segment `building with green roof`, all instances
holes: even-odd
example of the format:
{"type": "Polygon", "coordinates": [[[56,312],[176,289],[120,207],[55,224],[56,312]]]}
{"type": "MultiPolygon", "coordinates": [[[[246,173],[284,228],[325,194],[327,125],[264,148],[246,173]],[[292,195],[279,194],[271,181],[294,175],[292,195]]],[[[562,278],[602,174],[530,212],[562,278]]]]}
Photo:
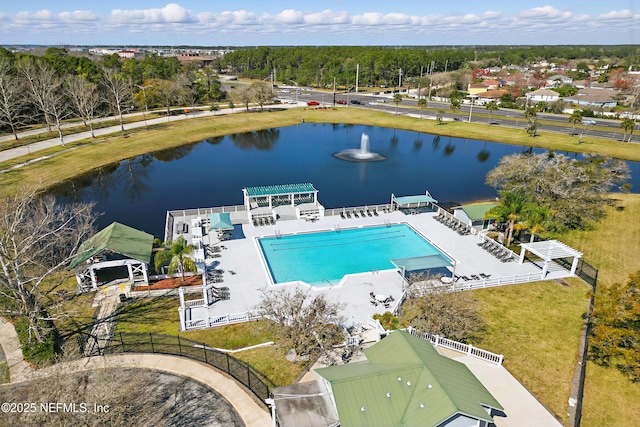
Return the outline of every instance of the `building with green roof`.
{"type": "Polygon", "coordinates": [[[498,205],[499,203],[489,202],[487,203],[475,203],[461,206],[454,208],[454,216],[464,223],[472,227],[479,229],[484,230],[492,226],[495,222],[495,218],[486,217],[486,214],[489,210],[498,205]]]}
{"type": "Polygon", "coordinates": [[[154,239],[152,235],[122,224],[114,222],[88,239],[80,246],[78,254],[70,264],[69,269],[74,269],[80,291],[95,290],[99,284],[119,279],[127,279],[134,284],[148,284],[148,265],[150,264],[154,239]]]}
{"type": "Polygon", "coordinates": [[[494,415],[503,414],[503,408],[464,364],[440,355],[430,342],[403,331],[396,331],[363,352],[368,360],[318,369],[314,371],[323,378],[336,406],[341,427],[368,426],[402,427],[419,426],[457,427],[478,426],[483,427],[492,425],[494,415]]]}

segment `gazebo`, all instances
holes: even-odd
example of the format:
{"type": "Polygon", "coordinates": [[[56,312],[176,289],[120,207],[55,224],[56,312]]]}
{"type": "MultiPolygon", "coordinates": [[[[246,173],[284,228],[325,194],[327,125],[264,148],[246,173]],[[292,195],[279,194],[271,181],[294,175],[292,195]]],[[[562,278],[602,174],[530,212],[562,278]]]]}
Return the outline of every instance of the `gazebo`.
{"type": "Polygon", "coordinates": [[[150,234],[119,223],[114,222],[84,242],[80,246],[77,257],[71,262],[69,269],[74,269],[80,291],[96,290],[99,284],[99,273],[102,277],[104,283],[110,280],[127,279],[132,283],[147,285],[149,281],[148,276],[148,268],[151,258],[154,237],[150,234]]]}
{"type": "Polygon", "coordinates": [[[230,217],[230,213],[224,212],[220,213],[215,213],[209,214],[209,231],[216,231],[219,237],[224,236],[225,232],[233,230],[234,228],[233,224],[230,217]]]}
{"type": "Polygon", "coordinates": [[[298,218],[304,215],[310,215],[312,214],[322,216],[324,211],[323,206],[319,204],[317,196],[318,190],[310,183],[300,183],[298,184],[288,184],[267,186],[249,187],[243,189],[244,200],[244,204],[249,214],[250,222],[253,218],[268,217],[272,217],[276,220],[276,213],[275,209],[280,207],[282,213],[296,216],[298,218]]]}
{"type": "Polygon", "coordinates": [[[574,275],[577,267],[578,261],[582,256],[582,253],[556,240],[550,240],[548,241],[544,241],[529,243],[522,243],[519,262],[521,265],[524,261],[526,251],[530,252],[544,260],[542,275],[544,277],[547,273],[550,262],[555,259],[566,258],[572,257],[573,260],[570,272],[574,275]]]}

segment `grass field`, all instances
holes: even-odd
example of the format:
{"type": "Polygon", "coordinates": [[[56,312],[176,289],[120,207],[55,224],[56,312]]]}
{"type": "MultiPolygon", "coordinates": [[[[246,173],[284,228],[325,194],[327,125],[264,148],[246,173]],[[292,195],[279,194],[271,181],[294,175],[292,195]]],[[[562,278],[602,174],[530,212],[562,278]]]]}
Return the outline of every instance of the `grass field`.
{"type": "Polygon", "coordinates": [[[587,307],[589,287],[580,280],[574,279],[563,285],[553,281],[506,286],[496,288],[473,291],[473,296],[477,301],[486,324],[479,347],[504,355],[504,366],[538,398],[549,410],[566,424],[568,420],[567,415],[567,403],[570,393],[570,386],[574,368],[577,358],[580,332],[582,325],[582,317],[587,307]]]}
{"type": "Polygon", "coordinates": [[[558,151],[593,152],[623,159],[640,160],[640,152],[635,145],[606,140],[588,139],[578,146],[576,139],[567,135],[544,133],[535,138],[530,138],[524,131],[470,123],[456,122],[440,125],[434,121],[394,115],[358,108],[316,109],[297,108],[281,111],[270,111],[221,115],[166,123],[149,129],[138,129],[129,133],[129,139],[119,135],[94,141],[88,141],[69,144],[67,148],[55,147],[2,163],[0,168],[4,169],[46,155],[52,155],[47,159],[0,174],[0,193],[5,194],[14,191],[19,184],[43,184],[49,186],[112,163],[146,153],[196,142],[212,137],[255,130],[288,126],[300,123],[303,118],[306,122],[329,123],[363,124],[404,129],[421,132],[467,138],[554,149],[558,151]]]}
{"type": "MultiPolygon", "coordinates": [[[[118,318],[116,333],[121,332],[153,333],[171,335],[179,335],[184,338],[200,342],[211,347],[227,349],[237,349],[276,340],[274,336],[268,332],[264,321],[253,322],[236,324],[222,327],[184,332],[179,332],[179,317],[178,312],[179,302],[178,298],[151,298],[136,300],[128,304],[118,318]]],[[[308,365],[304,363],[293,363],[286,360],[284,356],[287,350],[277,345],[237,352],[232,354],[235,358],[245,361],[270,378],[277,385],[291,384],[308,365]]]]}

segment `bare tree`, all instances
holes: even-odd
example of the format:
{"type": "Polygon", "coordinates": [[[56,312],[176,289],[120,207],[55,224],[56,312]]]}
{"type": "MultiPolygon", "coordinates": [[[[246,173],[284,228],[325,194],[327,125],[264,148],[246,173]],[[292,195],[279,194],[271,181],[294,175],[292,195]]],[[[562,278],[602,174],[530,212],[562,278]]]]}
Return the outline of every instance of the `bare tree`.
{"type": "Polygon", "coordinates": [[[124,133],[123,113],[126,111],[128,103],[131,102],[132,95],[130,86],[123,76],[118,71],[111,69],[106,69],[101,80],[102,86],[104,87],[106,95],[105,99],[114,114],[118,115],[121,129],[124,133]]]}
{"type": "Polygon", "coordinates": [[[0,123],[10,127],[15,139],[18,140],[17,127],[23,124],[23,120],[26,116],[24,111],[27,104],[27,99],[23,94],[23,87],[20,81],[13,73],[12,64],[5,57],[0,57],[0,123]]]}
{"type": "Polygon", "coordinates": [[[75,111],[82,119],[85,126],[88,124],[90,128],[92,138],[95,138],[93,124],[93,120],[102,102],[100,98],[97,85],[88,81],[85,77],[77,75],[68,76],[67,82],[67,86],[69,97],[75,111]]]}
{"type": "Polygon", "coordinates": [[[251,86],[244,86],[238,89],[232,93],[232,99],[234,98],[239,103],[245,106],[247,113],[249,110],[249,106],[254,99],[252,91],[251,86]]]}
{"type": "Polygon", "coordinates": [[[262,290],[261,301],[256,308],[263,317],[271,321],[273,332],[282,339],[283,344],[292,347],[297,356],[322,354],[341,339],[341,330],[338,326],[341,322],[340,312],[344,305],[337,302],[329,301],[323,293],[316,293],[312,295],[297,287],[294,291],[290,292],[284,289],[274,291],[262,290]]]}
{"type": "Polygon", "coordinates": [[[28,320],[30,339],[38,343],[43,342],[55,332],[55,326],[44,302],[46,291],[42,289],[45,281],[62,268],[75,256],[82,241],[92,233],[95,216],[93,212],[93,204],[82,204],[64,205],[58,204],[53,196],[39,196],[36,188],[20,188],[15,195],[0,200],[0,308],[6,313],[28,320]]]}
{"type": "Polygon", "coordinates": [[[251,91],[253,100],[259,104],[261,111],[264,105],[273,101],[274,97],[271,87],[267,84],[263,82],[255,82],[250,87],[251,91]]]}
{"type": "Polygon", "coordinates": [[[454,291],[440,281],[438,276],[430,276],[426,274],[410,274],[408,280],[410,284],[408,291],[408,297],[400,311],[401,323],[408,325],[423,331],[459,340],[464,340],[479,331],[483,326],[482,318],[471,297],[470,292],[454,291]]]}
{"type": "Polygon", "coordinates": [[[51,121],[54,121],[62,145],[64,146],[64,140],[61,127],[61,121],[69,115],[68,105],[62,79],[57,76],[55,70],[47,63],[39,59],[26,58],[18,63],[18,68],[24,78],[25,84],[32,102],[44,115],[49,131],[51,131],[51,121]]]}

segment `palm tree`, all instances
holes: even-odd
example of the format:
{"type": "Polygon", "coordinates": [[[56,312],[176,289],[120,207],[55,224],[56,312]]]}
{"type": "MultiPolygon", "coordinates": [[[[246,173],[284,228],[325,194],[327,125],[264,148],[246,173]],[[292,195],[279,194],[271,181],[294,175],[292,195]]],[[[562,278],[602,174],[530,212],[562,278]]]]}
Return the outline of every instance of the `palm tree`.
{"type": "Polygon", "coordinates": [[[527,197],[521,190],[514,193],[503,190],[499,191],[501,197],[499,204],[491,209],[486,213],[486,217],[493,218],[500,222],[508,222],[508,234],[506,247],[510,246],[516,222],[520,221],[521,214],[526,202],[527,197]]]}
{"type": "Polygon", "coordinates": [[[426,108],[427,104],[427,100],[424,98],[420,98],[417,103],[417,105],[420,109],[420,118],[422,118],[422,113],[424,108],[426,108]]]}
{"type": "Polygon", "coordinates": [[[535,137],[537,132],[538,123],[537,118],[537,110],[533,107],[528,107],[524,113],[524,117],[528,120],[529,124],[527,128],[527,132],[531,137],[535,137]]]}
{"type": "Polygon", "coordinates": [[[184,272],[196,272],[197,268],[195,262],[187,256],[193,252],[196,249],[194,245],[187,244],[183,236],[181,236],[174,242],[169,240],[162,243],[162,249],[155,254],[154,263],[156,271],[160,271],[160,267],[169,261],[168,269],[167,270],[169,274],[173,274],[177,272],[181,272],[182,281],[185,280],[184,272]]]}
{"type": "Polygon", "coordinates": [[[528,228],[531,234],[530,243],[534,242],[535,235],[544,230],[547,222],[551,214],[550,210],[547,208],[539,206],[533,203],[525,203],[522,210],[522,217],[525,227],[528,228]]]}
{"type": "Polygon", "coordinates": [[[398,106],[401,101],[402,103],[402,95],[398,93],[397,92],[394,96],[393,101],[396,105],[396,110],[395,114],[397,115],[398,110],[398,106]]]}
{"type": "Polygon", "coordinates": [[[579,110],[575,109],[571,115],[568,120],[572,125],[571,136],[573,136],[574,135],[574,131],[575,125],[582,122],[582,112],[579,110]]]}
{"type": "Polygon", "coordinates": [[[494,101],[491,101],[485,105],[486,110],[490,111],[489,112],[489,125],[493,124],[492,123],[492,113],[493,111],[497,111],[499,108],[498,104],[494,101]]]}
{"type": "Polygon", "coordinates": [[[440,109],[437,111],[436,117],[438,125],[442,125],[443,123],[443,118],[444,110],[440,109]]]}
{"type": "Polygon", "coordinates": [[[629,133],[629,137],[627,142],[630,142],[633,131],[635,127],[635,120],[634,120],[630,118],[624,118],[621,123],[621,127],[624,131],[623,140],[624,143],[627,135],[629,133]]]}

